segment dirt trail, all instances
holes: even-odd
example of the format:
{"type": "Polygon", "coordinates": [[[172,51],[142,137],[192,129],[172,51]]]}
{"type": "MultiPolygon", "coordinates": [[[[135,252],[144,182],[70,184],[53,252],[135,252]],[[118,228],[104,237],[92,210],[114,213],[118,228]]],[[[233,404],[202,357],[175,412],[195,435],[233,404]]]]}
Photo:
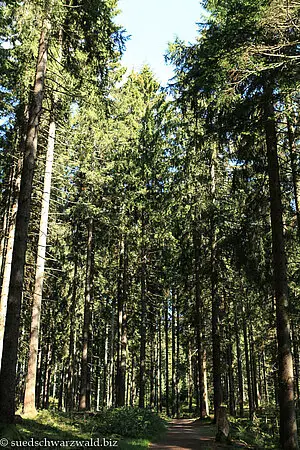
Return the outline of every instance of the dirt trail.
{"type": "Polygon", "coordinates": [[[247,448],[244,444],[236,444],[228,445],[217,443],[215,441],[216,429],[214,425],[205,423],[201,423],[201,421],[192,419],[175,419],[171,421],[166,434],[160,442],[150,444],[149,449],[166,450],[209,450],[231,448],[231,449],[238,448],[247,448]]]}

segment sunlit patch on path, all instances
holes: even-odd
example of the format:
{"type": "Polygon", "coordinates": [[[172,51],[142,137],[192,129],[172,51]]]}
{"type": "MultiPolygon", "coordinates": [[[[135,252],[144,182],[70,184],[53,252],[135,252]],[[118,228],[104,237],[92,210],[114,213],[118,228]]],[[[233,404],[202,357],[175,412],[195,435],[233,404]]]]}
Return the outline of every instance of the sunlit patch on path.
{"type": "Polygon", "coordinates": [[[248,448],[244,445],[236,442],[232,445],[221,444],[215,442],[216,429],[215,425],[204,423],[202,425],[201,421],[192,419],[173,419],[169,425],[167,433],[160,442],[150,444],[149,449],[174,450],[196,450],[200,449],[205,450],[209,450],[225,448],[248,448]]]}

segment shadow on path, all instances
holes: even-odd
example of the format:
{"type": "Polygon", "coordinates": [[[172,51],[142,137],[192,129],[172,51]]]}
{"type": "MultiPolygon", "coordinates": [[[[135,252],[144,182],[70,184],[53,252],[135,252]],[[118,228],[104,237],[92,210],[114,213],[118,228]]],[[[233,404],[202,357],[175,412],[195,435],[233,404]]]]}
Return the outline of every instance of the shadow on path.
{"type": "Polygon", "coordinates": [[[196,450],[200,449],[203,450],[226,449],[247,448],[247,446],[240,443],[234,443],[230,445],[215,443],[216,430],[216,426],[210,423],[203,423],[199,420],[191,419],[173,419],[170,423],[166,434],[159,442],[150,444],[149,448],[159,450],[196,450]]]}

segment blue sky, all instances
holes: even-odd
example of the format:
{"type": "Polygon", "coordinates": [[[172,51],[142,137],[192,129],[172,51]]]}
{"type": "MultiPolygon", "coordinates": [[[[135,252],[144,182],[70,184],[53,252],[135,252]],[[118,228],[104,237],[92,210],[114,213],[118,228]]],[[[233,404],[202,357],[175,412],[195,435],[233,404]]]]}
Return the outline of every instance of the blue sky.
{"type": "Polygon", "coordinates": [[[203,9],[200,4],[199,0],[119,0],[119,9],[123,10],[117,18],[117,22],[125,28],[131,37],[126,46],[127,48],[122,60],[123,64],[130,69],[140,70],[143,64],[148,63],[159,81],[164,85],[172,75],[172,71],[171,67],[165,65],[163,55],[166,53],[168,42],[173,42],[176,36],[187,42],[194,42],[197,34],[197,27],[196,22],[200,22],[203,9]]]}

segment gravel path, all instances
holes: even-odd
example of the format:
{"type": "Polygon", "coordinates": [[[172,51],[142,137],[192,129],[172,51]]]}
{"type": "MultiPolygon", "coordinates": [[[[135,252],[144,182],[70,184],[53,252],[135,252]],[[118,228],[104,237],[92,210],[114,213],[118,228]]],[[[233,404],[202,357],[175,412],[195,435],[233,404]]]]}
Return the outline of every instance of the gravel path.
{"type": "Polygon", "coordinates": [[[229,445],[221,444],[215,442],[216,429],[214,425],[200,422],[200,420],[188,419],[173,419],[170,423],[166,434],[160,442],[150,444],[149,449],[172,450],[209,450],[231,448],[231,449],[238,448],[247,448],[243,444],[229,445]]]}

